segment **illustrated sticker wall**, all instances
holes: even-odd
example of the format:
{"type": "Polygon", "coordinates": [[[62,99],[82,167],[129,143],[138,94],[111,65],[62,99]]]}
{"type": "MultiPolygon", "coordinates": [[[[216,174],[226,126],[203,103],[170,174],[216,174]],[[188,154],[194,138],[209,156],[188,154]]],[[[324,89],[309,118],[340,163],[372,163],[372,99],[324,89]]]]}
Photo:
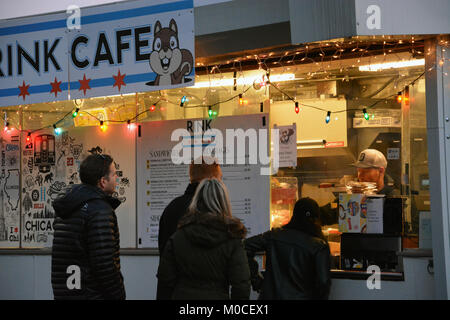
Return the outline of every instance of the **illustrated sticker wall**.
{"type": "Polygon", "coordinates": [[[55,135],[52,131],[42,131],[32,135],[31,143],[23,143],[22,204],[23,225],[22,240],[23,247],[51,247],[53,240],[53,226],[55,215],[52,205],[57,196],[68,186],[81,183],[79,175],[79,168],[83,159],[90,154],[108,154],[112,156],[117,173],[117,186],[114,194],[123,204],[116,210],[121,234],[121,245],[127,247],[134,247],[135,239],[133,219],[135,220],[135,198],[134,181],[135,177],[134,162],[134,133],[129,132],[126,125],[108,126],[108,132],[103,132],[97,127],[72,128],[64,131],[59,135],[55,135]]]}
{"type": "Polygon", "coordinates": [[[53,234],[53,229],[54,211],[52,207],[52,198],[50,191],[55,184],[59,186],[59,192],[66,184],[64,176],[60,180],[56,180],[56,138],[51,130],[46,130],[37,132],[31,135],[31,140],[28,144],[26,140],[26,135],[23,135],[22,152],[22,219],[23,230],[21,234],[22,238],[22,247],[46,247],[51,246],[53,234]]]}
{"type": "MultiPolygon", "coordinates": [[[[98,126],[88,127],[70,128],[67,133],[68,135],[66,146],[65,157],[61,153],[57,155],[58,159],[61,155],[66,165],[66,171],[67,183],[80,183],[78,173],[79,166],[82,160],[88,155],[97,153],[110,155],[113,159],[117,174],[116,183],[116,189],[113,196],[118,198],[122,203],[115,211],[117,216],[119,226],[121,247],[136,247],[136,220],[135,157],[135,139],[136,131],[128,129],[126,124],[120,124],[116,125],[109,125],[104,133],[98,126]]],[[[64,150],[64,144],[62,141],[62,146],[59,150],[64,150]]],[[[63,132],[60,137],[65,137],[63,132]]]]}
{"type": "Polygon", "coordinates": [[[2,131],[0,147],[1,151],[0,194],[0,247],[19,247],[20,233],[20,204],[19,175],[20,164],[19,133],[16,129],[6,131],[2,131]]]}

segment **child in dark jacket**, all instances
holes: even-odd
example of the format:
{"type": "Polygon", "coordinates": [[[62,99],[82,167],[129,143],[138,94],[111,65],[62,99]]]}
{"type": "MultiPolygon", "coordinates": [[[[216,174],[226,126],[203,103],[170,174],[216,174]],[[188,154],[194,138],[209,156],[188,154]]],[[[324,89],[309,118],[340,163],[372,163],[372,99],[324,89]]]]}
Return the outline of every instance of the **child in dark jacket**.
{"type": "Polygon", "coordinates": [[[330,249],[322,233],[319,222],[319,214],[320,210],[317,202],[310,198],[302,198],[295,204],[293,216],[288,224],[284,226],[247,239],[244,243],[252,269],[252,282],[256,287],[260,283],[260,291],[259,299],[264,300],[287,299],[292,300],[327,299],[331,285],[330,272],[330,249]],[[257,252],[266,252],[266,269],[262,283],[258,280],[257,263],[253,258],[257,252]]]}

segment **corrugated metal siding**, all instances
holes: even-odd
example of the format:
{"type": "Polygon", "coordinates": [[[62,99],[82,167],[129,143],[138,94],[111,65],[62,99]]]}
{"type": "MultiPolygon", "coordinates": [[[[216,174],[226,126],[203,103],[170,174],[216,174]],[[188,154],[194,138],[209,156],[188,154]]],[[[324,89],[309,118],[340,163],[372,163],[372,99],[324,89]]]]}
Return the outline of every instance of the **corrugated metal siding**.
{"type": "Polygon", "coordinates": [[[355,0],[289,0],[289,10],[291,25],[291,40],[293,44],[303,43],[351,36],[356,34],[355,0]]]}
{"type": "Polygon", "coordinates": [[[195,18],[195,32],[196,36],[230,31],[280,23],[289,21],[289,4],[288,0],[236,0],[218,4],[195,8],[194,12],[195,18]]]}

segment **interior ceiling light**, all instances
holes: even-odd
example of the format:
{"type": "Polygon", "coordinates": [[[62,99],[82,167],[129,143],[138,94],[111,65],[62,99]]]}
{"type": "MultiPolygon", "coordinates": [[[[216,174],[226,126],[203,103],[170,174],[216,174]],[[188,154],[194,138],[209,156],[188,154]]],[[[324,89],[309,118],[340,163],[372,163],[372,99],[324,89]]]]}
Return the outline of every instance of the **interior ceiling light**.
{"type": "MultiPolygon", "coordinates": [[[[192,88],[201,88],[229,86],[234,86],[234,81],[233,77],[228,79],[221,79],[217,80],[209,81],[196,82],[192,88]]],[[[279,82],[286,81],[295,80],[295,74],[291,73],[288,74],[270,75],[270,82],[279,82]]],[[[260,81],[260,76],[255,77],[248,77],[240,78],[236,79],[237,85],[253,85],[254,81],[260,81]]]]}
{"type": "Polygon", "coordinates": [[[415,59],[413,60],[401,61],[385,63],[367,65],[359,66],[359,71],[377,71],[395,68],[400,68],[418,66],[424,66],[425,64],[425,59],[415,59]]]}

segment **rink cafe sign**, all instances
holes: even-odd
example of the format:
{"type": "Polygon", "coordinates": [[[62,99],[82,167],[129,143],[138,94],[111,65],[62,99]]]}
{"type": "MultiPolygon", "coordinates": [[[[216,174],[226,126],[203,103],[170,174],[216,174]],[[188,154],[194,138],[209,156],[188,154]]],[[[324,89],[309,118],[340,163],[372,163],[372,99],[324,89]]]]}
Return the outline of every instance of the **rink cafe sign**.
{"type": "Polygon", "coordinates": [[[67,12],[36,17],[10,20],[0,23],[0,106],[25,104],[159,90],[194,85],[194,31],[193,0],[169,1],[158,1],[133,1],[83,9],[72,7],[68,8],[67,12]]]}

